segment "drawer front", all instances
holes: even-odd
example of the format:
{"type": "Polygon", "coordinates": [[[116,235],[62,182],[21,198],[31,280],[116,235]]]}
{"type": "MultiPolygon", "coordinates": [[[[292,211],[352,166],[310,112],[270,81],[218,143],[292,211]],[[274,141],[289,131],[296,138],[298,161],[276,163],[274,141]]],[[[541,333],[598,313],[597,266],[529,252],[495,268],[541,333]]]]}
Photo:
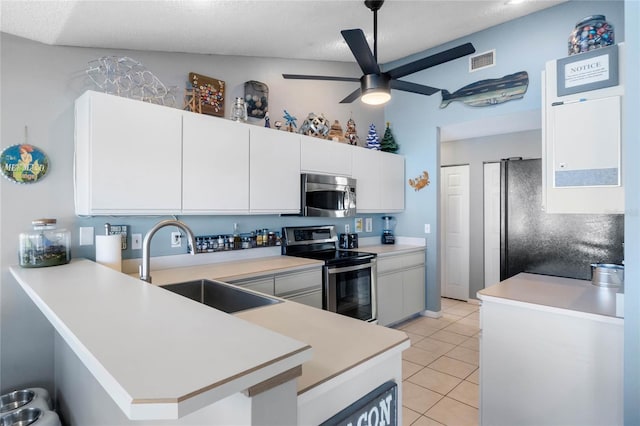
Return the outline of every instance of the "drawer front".
{"type": "Polygon", "coordinates": [[[233,284],[259,292],[270,295],[274,295],[274,279],[272,275],[268,277],[256,278],[236,281],[230,282],[233,284]]]}
{"type": "Polygon", "coordinates": [[[415,266],[422,265],[425,263],[425,255],[424,251],[420,251],[416,252],[412,252],[407,254],[400,254],[388,256],[378,256],[377,269],[379,274],[391,271],[400,270],[415,266]]]}
{"type": "Polygon", "coordinates": [[[403,260],[404,264],[403,265],[405,268],[414,266],[423,265],[425,262],[425,255],[424,251],[419,251],[421,252],[416,252],[408,254],[403,256],[403,260]]]}
{"type": "Polygon", "coordinates": [[[305,289],[314,288],[322,288],[322,271],[321,268],[294,273],[278,274],[275,277],[275,295],[282,295],[294,292],[299,292],[305,289]]]}
{"type": "Polygon", "coordinates": [[[403,256],[399,256],[395,255],[397,256],[378,257],[377,264],[377,272],[382,273],[390,271],[402,269],[403,265],[403,256]]]}
{"type": "Polygon", "coordinates": [[[322,309],[322,291],[320,290],[310,292],[286,298],[288,300],[303,304],[320,309],[322,309]]]}

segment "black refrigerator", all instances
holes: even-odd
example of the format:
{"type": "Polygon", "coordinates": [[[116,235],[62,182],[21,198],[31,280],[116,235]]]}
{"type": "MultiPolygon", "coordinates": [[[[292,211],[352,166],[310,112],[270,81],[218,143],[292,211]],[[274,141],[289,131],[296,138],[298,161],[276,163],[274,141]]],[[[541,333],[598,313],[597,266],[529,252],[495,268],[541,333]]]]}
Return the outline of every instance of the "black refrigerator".
{"type": "Polygon", "coordinates": [[[510,159],[501,161],[501,257],[500,280],[504,280],[521,272],[534,273],[587,280],[591,279],[591,263],[623,263],[624,214],[600,215],[576,214],[548,214],[542,211],[542,165],[540,159],[510,159]]]}

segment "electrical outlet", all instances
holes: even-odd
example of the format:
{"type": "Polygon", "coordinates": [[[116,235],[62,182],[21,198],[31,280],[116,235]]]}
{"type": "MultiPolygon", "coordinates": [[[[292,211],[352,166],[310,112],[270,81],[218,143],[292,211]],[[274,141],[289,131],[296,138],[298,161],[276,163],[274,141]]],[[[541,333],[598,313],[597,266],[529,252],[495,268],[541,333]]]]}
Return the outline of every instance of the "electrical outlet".
{"type": "Polygon", "coordinates": [[[80,246],[89,245],[93,245],[94,243],[94,228],[92,227],[80,227],[79,230],[79,244],[80,246]]]}
{"type": "Polygon", "coordinates": [[[368,232],[372,232],[372,218],[365,218],[365,231],[368,232]]]}
{"type": "Polygon", "coordinates": [[[349,233],[350,231],[350,226],[349,224],[345,224],[344,227],[345,233],[349,233]]]}
{"type": "Polygon", "coordinates": [[[171,235],[171,246],[172,248],[181,247],[182,245],[181,236],[180,232],[172,232],[171,235]]]}
{"type": "Polygon", "coordinates": [[[136,233],[138,234],[132,234],[131,236],[132,240],[131,245],[132,250],[138,250],[142,248],[142,234],[136,233]]]}
{"type": "Polygon", "coordinates": [[[430,224],[425,224],[424,227],[424,233],[429,234],[430,232],[430,224]]]}

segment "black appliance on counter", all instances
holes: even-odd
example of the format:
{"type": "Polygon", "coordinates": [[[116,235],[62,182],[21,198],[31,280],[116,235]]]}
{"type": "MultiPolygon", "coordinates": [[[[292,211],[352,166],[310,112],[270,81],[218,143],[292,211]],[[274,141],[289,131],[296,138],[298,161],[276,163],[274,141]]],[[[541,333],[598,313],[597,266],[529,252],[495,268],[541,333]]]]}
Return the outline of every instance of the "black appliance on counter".
{"type": "Polygon", "coordinates": [[[542,211],[542,168],[540,159],[511,159],[501,161],[501,256],[500,281],[504,280],[521,272],[526,272],[588,280],[591,279],[591,263],[620,263],[623,259],[624,215],[618,214],[601,215],[589,214],[549,214],[542,211]]]}
{"type": "Polygon", "coordinates": [[[282,254],[324,261],[323,272],[323,309],[365,321],[372,322],[377,321],[376,287],[377,263],[376,254],[349,250],[339,250],[338,245],[338,239],[334,225],[320,226],[285,227],[282,230],[282,254]]]}
{"type": "Polygon", "coordinates": [[[358,234],[352,233],[340,233],[339,236],[339,248],[344,249],[354,249],[358,248],[358,234]]]}

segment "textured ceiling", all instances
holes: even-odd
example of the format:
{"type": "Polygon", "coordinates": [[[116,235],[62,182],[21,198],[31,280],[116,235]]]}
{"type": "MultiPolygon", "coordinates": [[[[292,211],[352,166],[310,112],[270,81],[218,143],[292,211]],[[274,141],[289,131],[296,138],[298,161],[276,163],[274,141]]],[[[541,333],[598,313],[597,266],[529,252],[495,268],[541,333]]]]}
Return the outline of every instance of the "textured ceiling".
{"type": "MultiPolygon", "coordinates": [[[[353,61],[351,53],[340,35],[341,29],[362,28],[372,45],[373,13],[359,0],[279,0],[146,0],[142,1],[58,0],[1,0],[0,31],[48,44],[103,48],[143,50],[342,61],[353,61]]],[[[438,1],[424,0],[387,0],[378,14],[378,58],[380,63],[386,63],[560,3],[567,0],[531,0],[515,5],[507,5],[505,0],[438,1]]]]}

